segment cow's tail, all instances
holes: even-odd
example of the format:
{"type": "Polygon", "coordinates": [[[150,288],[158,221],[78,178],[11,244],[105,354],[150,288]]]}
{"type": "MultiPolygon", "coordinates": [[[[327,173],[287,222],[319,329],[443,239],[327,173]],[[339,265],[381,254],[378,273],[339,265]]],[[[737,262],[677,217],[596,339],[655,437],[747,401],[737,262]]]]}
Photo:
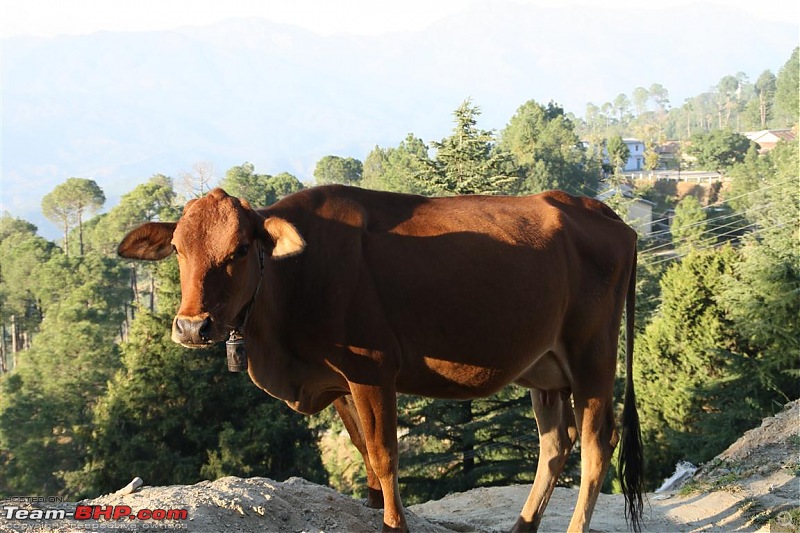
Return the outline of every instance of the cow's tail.
{"type": "Polygon", "coordinates": [[[633,377],[634,330],[636,275],[636,253],[635,251],[626,300],[626,381],[624,403],[622,417],[622,430],[618,469],[620,474],[621,486],[625,501],[625,516],[633,530],[638,533],[641,529],[641,522],[643,510],[644,467],[643,452],[639,419],[636,405],[633,377]]]}

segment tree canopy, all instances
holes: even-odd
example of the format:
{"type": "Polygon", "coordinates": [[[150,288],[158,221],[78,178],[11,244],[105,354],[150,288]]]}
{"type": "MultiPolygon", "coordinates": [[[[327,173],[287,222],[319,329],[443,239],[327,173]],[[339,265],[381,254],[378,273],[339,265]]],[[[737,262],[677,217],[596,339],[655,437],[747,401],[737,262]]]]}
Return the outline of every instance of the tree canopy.
{"type": "Polygon", "coordinates": [[[95,181],[83,178],[70,178],[43,197],[42,203],[42,211],[45,217],[62,227],[64,232],[64,243],[65,253],[69,256],[69,247],[68,236],[70,229],[77,225],[79,232],[79,254],[83,256],[83,236],[82,227],[84,215],[93,213],[100,209],[105,202],[105,196],[102,190],[95,181]]]}
{"type": "Polygon", "coordinates": [[[335,184],[356,185],[362,180],[363,165],[360,161],[351,157],[342,157],[331,155],[323,157],[318,161],[314,171],[314,178],[318,184],[335,184]]]}
{"type": "Polygon", "coordinates": [[[462,194],[499,194],[514,191],[519,180],[509,153],[497,147],[493,132],[477,128],[477,118],[480,114],[480,108],[467,99],[453,112],[455,125],[451,135],[431,144],[436,153],[435,159],[423,159],[424,167],[416,177],[419,184],[429,194],[443,195],[462,194]]]}
{"type": "Polygon", "coordinates": [[[729,130],[714,130],[708,133],[697,133],[692,136],[691,143],[687,148],[687,153],[696,158],[696,164],[699,168],[724,172],[731,168],[736,164],[744,162],[745,156],[752,143],[747,137],[729,130]]]}

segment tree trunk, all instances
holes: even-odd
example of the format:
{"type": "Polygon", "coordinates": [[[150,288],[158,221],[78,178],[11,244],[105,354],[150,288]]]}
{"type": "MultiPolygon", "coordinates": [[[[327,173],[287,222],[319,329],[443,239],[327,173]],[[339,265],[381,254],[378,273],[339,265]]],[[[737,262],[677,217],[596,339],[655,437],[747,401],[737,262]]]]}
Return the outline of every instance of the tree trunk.
{"type": "Polygon", "coordinates": [[[64,248],[65,256],[69,257],[69,253],[68,238],[69,227],[66,219],[65,218],[64,225],[64,248]]]}
{"type": "Polygon", "coordinates": [[[6,335],[6,328],[5,323],[3,323],[0,332],[0,374],[4,374],[8,372],[7,360],[6,345],[5,339],[6,335]]]}
{"type": "Polygon", "coordinates": [[[150,306],[149,310],[154,313],[154,304],[156,295],[155,292],[155,275],[151,270],[150,281],[150,306]]]}
{"type": "Polygon", "coordinates": [[[472,488],[474,482],[472,476],[475,466],[475,454],[474,450],[475,440],[474,430],[472,426],[473,417],[472,408],[473,401],[470,400],[461,402],[462,412],[461,420],[462,428],[462,443],[463,471],[464,481],[468,488],[472,488]]]}
{"type": "Polygon", "coordinates": [[[11,315],[11,331],[12,353],[14,354],[18,353],[20,350],[17,327],[16,322],[16,315],[11,315]]]}
{"type": "Polygon", "coordinates": [[[80,257],[83,257],[84,253],[84,249],[82,231],[82,217],[80,213],[78,215],[79,238],[79,253],[80,257]]]}
{"type": "Polygon", "coordinates": [[[131,287],[133,293],[134,301],[136,304],[140,303],[140,294],[139,294],[137,278],[136,268],[135,266],[131,268],[131,275],[130,279],[131,287]]]}

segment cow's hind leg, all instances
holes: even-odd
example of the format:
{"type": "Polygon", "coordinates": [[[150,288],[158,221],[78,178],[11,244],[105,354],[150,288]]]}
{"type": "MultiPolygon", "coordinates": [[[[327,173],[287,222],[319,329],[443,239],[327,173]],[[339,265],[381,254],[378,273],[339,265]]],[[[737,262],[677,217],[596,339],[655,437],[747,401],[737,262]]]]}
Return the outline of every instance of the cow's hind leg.
{"type": "Polygon", "coordinates": [[[351,441],[362,456],[365,466],[367,478],[368,492],[365,504],[369,507],[378,509],[383,508],[383,495],[379,481],[370,462],[363,431],[356,409],[351,395],[347,395],[334,400],[334,406],[338,413],[350,437],[351,441]]]}
{"type": "Polygon", "coordinates": [[[543,391],[531,388],[531,396],[539,433],[540,449],[536,474],[533,486],[513,531],[537,531],[543,514],[551,496],[557,480],[565,464],[569,454],[577,438],[577,429],[568,392],[552,391],[543,391]]]}
{"type": "Polygon", "coordinates": [[[599,394],[583,395],[574,388],[575,414],[580,431],[581,445],[581,482],[575,510],[569,525],[568,531],[588,531],[592,514],[615,448],[619,439],[615,424],[613,409],[613,379],[606,392],[599,394]]]}

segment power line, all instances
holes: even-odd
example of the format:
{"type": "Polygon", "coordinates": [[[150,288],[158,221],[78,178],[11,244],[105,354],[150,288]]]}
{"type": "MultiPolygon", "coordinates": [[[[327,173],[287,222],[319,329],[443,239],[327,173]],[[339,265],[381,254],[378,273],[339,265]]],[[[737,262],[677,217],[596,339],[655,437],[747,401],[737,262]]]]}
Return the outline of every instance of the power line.
{"type": "MultiPolygon", "coordinates": [[[[769,189],[792,182],[795,178],[788,178],[790,179],[783,180],[764,186],[752,191],[749,191],[727,198],[720,202],[701,207],[701,210],[705,211],[729,203],[733,200],[760,194],[769,189]]],[[[666,216],[649,222],[652,224],[669,221],[670,216],[666,216]]],[[[662,234],[669,233],[669,229],[648,235],[648,238],[662,234]]],[[[641,222],[633,226],[636,228],[642,227],[648,222],[641,222]]]]}
{"type": "MultiPolygon", "coordinates": [[[[716,243],[706,246],[699,247],[692,250],[654,261],[645,263],[647,265],[652,266],[684,257],[694,251],[705,250],[715,248],[728,244],[724,242],[716,243]]],[[[760,227],[748,233],[751,235],[757,234],[763,231],[784,227],[787,224],[775,224],[775,225],[760,227]]],[[[758,226],[759,225],[754,223],[742,228],[738,228],[727,233],[719,235],[724,236],[730,233],[758,226]]]]}
{"type": "MultiPolygon", "coordinates": [[[[712,219],[706,219],[683,227],[682,229],[697,227],[715,221],[719,221],[734,218],[734,220],[726,224],[710,227],[699,234],[686,236],[678,239],[674,239],[669,242],[653,246],[640,251],[640,255],[648,255],[653,254],[655,250],[666,248],[687,241],[705,236],[713,236],[720,237],[735,232],[736,228],[733,230],[724,234],[718,234],[719,230],[741,223],[739,217],[747,213],[751,213],[771,208],[776,204],[772,203],[754,208],[742,213],[736,213],[729,215],[712,219]]],[[[746,227],[754,225],[753,224],[738,228],[743,231],[746,227]]]]}

